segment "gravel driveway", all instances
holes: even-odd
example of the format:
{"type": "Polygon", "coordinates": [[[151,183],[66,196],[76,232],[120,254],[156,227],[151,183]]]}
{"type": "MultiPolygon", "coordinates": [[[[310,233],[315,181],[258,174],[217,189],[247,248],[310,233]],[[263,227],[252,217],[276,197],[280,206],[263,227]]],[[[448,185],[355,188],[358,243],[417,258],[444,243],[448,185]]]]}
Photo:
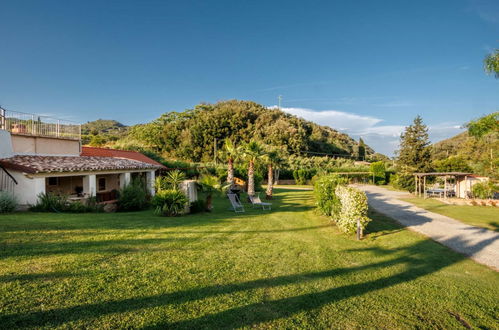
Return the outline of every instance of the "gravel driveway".
{"type": "Polygon", "coordinates": [[[499,271],[499,233],[486,229],[468,225],[443,215],[434,213],[415,206],[412,204],[398,199],[408,197],[408,193],[393,191],[376,186],[368,185],[356,185],[356,187],[366,192],[370,206],[379,212],[391,217],[410,229],[423,234],[444,245],[456,251],[468,256],[475,261],[488,266],[499,271]]]}

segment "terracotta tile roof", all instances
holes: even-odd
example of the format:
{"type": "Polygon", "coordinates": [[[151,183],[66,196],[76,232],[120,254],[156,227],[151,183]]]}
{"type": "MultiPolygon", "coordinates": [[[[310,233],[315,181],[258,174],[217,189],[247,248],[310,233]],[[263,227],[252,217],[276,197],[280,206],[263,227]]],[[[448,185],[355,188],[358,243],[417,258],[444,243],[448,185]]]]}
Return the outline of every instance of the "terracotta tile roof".
{"type": "Polygon", "coordinates": [[[89,156],[106,157],[125,158],[139,161],[159,166],[164,167],[164,165],[150,158],[139,152],[133,151],[103,148],[82,146],[81,156],[89,156]]]}
{"type": "Polygon", "coordinates": [[[121,158],[103,157],[73,156],[44,156],[34,155],[32,156],[18,155],[8,158],[0,159],[0,164],[6,168],[33,174],[38,173],[73,172],[103,171],[110,170],[139,170],[158,169],[160,166],[135,160],[121,158]]]}

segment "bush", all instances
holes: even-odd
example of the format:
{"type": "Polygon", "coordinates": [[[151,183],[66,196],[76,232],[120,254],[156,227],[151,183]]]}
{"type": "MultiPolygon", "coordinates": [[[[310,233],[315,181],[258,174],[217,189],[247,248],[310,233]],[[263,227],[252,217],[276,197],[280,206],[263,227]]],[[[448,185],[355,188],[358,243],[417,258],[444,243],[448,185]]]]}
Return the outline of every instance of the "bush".
{"type": "Polygon", "coordinates": [[[337,225],[343,232],[351,234],[356,232],[357,226],[357,221],[360,220],[360,227],[364,230],[371,219],[367,217],[368,205],[367,197],[365,193],[357,189],[339,184],[335,189],[336,195],[340,202],[340,211],[336,221],[337,225]]]}
{"type": "Polygon", "coordinates": [[[473,195],[475,198],[486,199],[492,198],[496,189],[495,189],[494,185],[491,181],[487,181],[485,182],[481,182],[477,183],[472,186],[472,191],[473,195]]]}
{"type": "Polygon", "coordinates": [[[300,169],[293,171],[293,176],[296,184],[303,185],[307,184],[307,181],[311,179],[315,174],[316,171],[314,170],[303,169],[300,169]]]}
{"type": "Polygon", "coordinates": [[[383,184],[385,183],[385,179],[386,173],[385,175],[386,170],[384,162],[380,161],[376,162],[374,162],[370,164],[370,169],[371,175],[373,178],[373,184],[383,184]]]}
{"type": "Polygon", "coordinates": [[[31,211],[42,212],[64,212],[68,207],[68,201],[67,196],[63,195],[58,195],[47,192],[46,193],[42,193],[38,195],[37,203],[29,208],[31,211]]]}
{"type": "Polygon", "coordinates": [[[90,197],[84,202],[77,201],[73,202],[69,202],[67,196],[63,195],[58,195],[51,193],[43,193],[38,195],[38,199],[36,204],[30,207],[30,211],[43,212],[61,212],[76,213],[95,212],[99,212],[103,211],[103,206],[98,204],[95,197],[90,197]]]}
{"type": "Polygon", "coordinates": [[[393,187],[398,188],[396,189],[406,190],[412,193],[415,189],[415,182],[414,177],[412,174],[408,174],[398,173],[399,174],[394,174],[391,178],[393,187]]]}
{"type": "Polygon", "coordinates": [[[316,203],[318,208],[323,215],[330,216],[336,218],[339,213],[341,205],[337,196],[335,192],[336,187],[341,184],[345,184],[347,180],[337,175],[327,175],[315,179],[314,189],[314,193],[316,197],[316,203]]]}
{"type": "Polygon", "coordinates": [[[0,191],[0,213],[6,213],[13,212],[16,208],[18,203],[16,198],[12,193],[5,191],[0,191]]]}
{"type": "Polygon", "coordinates": [[[188,199],[183,192],[176,190],[162,190],[155,195],[152,200],[152,204],[155,209],[155,213],[159,215],[168,216],[175,216],[180,214],[184,211],[185,207],[188,203],[188,199]]]}
{"type": "Polygon", "coordinates": [[[129,184],[127,185],[119,191],[117,204],[120,211],[135,211],[142,210],[148,207],[148,196],[146,190],[144,186],[140,180],[134,180],[129,184]]]}

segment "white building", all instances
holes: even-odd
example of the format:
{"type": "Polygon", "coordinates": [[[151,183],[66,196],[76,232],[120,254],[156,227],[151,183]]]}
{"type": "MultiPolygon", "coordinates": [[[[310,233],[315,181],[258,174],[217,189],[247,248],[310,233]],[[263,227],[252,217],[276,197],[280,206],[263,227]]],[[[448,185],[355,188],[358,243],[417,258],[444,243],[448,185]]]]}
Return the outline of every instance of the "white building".
{"type": "Polygon", "coordinates": [[[154,194],[155,171],[165,166],[137,152],[95,148],[81,147],[81,126],[77,124],[55,119],[5,110],[0,107],[0,190],[11,190],[16,196],[20,204],[25,206],[36,203],[39,194],[47,192],[59,193],[69,195],[71,199],[82,199],[95,195],[99,201],[107,201],[115,199],[117,190],[131,182],[133,178],[142,179],[150,194],[154,194]]]}

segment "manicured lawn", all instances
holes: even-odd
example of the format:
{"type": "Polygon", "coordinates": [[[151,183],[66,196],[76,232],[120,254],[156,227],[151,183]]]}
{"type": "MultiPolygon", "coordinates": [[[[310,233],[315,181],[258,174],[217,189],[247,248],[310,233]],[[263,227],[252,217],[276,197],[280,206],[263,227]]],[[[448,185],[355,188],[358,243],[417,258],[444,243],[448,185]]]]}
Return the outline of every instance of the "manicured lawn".
{"type": "Polygon", "coordinates": [[[236,215],[227,210],[228,202],[224,199],[216,199],[214,213],[174,218],[156,217],[151,211],[119,214],[41,214],[29,213],[0,216],[0,328],[30,327],[93,328],[141,327],[156,328],[234,328],[238,327],[277,328],[459,328],[466,324],[475,327],[496,327],[498,318],[499,274],[417,234],[402,228],[390,219],[374,214],[375,220],[369,228],[367,237],[362,241],[343,235],[325,218],[315,215],[311,191],[277,190],[274,208],[271,212],[248,208],[248,213],[236,215]]]}
{"type": "Polygon", "coordinates": [[[488,206],[477,206],[455,205],[450,205],[431,198],[425,199],[416,197],[412,198],[402,199],[426,210],[444,215],[455,219],[467,224],[490,229],[495,231],[499,231],[499,208],[488,206]]]}

